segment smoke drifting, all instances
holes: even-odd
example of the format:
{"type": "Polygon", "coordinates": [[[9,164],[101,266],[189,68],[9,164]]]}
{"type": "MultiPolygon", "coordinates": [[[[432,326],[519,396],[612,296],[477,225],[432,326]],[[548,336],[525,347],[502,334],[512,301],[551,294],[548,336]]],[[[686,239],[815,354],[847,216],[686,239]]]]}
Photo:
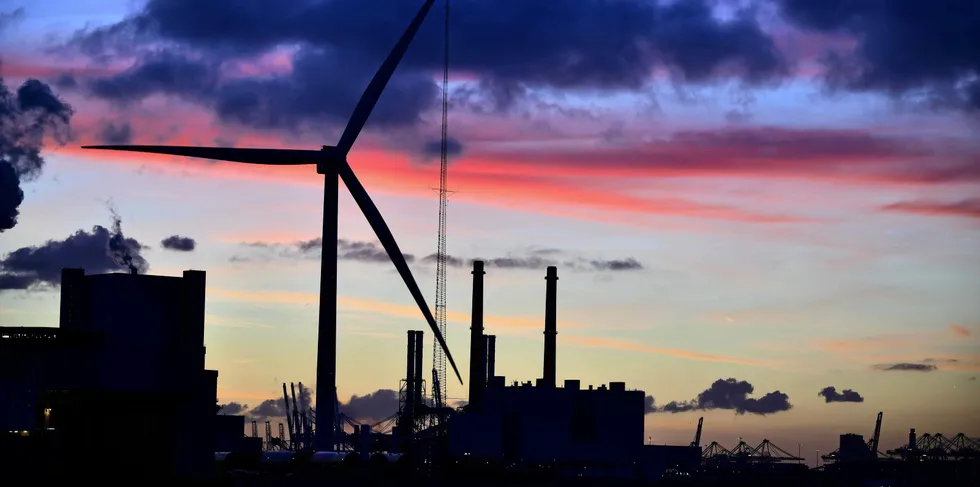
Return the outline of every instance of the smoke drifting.
{"type": "MultiPolygon", "coordinates": [[[[264,420],[270,418],[281,418],[286,416],[287,410],[284,400],[281,396],[273,399],[268,399],[264,401],[247,413],[247,415],[257,420],[264,420]]],[[[304,387],[297,390],[297,394],[298,408],[304,405],[313,405],[311,388],[304,387]]],[[[292,396],[290,396],[290,404],[292,404],[292,396]]]]}
{"type": "Polygon", "coordinates": [[[239,415],[243,413],[247,410],[248,406],[234,402],[233,402],[219,406],[218,415],[239,415]]]}
{"type": "Polygon", "coordinates": [[[655,398],[649,395],[645,397],[645,413],[643,414],[648,414],[658,412],[657,408],[655,404],[655,398]]]}
{"type": "Polygon", "coordinates": [[[82,268],[91,273],[103,273],[124,270],[146,273],[150,266],[140,253],[144,246],[137,240],[123,236],[121,229],[121,221],[114,214],[114,223],[111,230],[101,226],[94,226],[91,231],[79,230],[63,240],[49,240],[39,246],[25,247],[12,251],[0,260],[0,291],[35,289],[58,286],[60,282],[62,268],[82,268]]]}
{"type": "MultiPolygon", "coordinates": [[[[288,244],[260,242],[248,242],[240,244],[261,252],[253,256],[246,256],[234,255],[229,260],[233,262],[244,262],[254,260],[268,260],[274,257],[288,259],[319,259],[322,252],[322,238],[309,239],[288,244]]],[[[389,256],[380,244],[375,242],[357,241],[342,239],[338,239],[338,259],[343,260],[371,263],[381,263],[390,261],[389,256]]],[[[406,261],[410,263],[415,262],[415,256],[411,254],[403,254],[406,261]]]]}
{"type": "Polygon", "coordinates": [[[189,252],[195,250],[196,246],[196,242],[193,238],[177,235],[173,235],[166,238],[161,241],[161,246],[166,249],[183,252],[189,252]]]}
{"type": "MultiPolygon", "coordinates": [[[[398,396],[396,391],[388,389],[381,389],[363,396],[352,395],[348,402],[340,404],[340,413],[344,414],[350,418],[359,421],[378,421],[389,417],[398,411],[398,396]]],[[[265,400],[258,406],[248,411],[247,415],[256,420],[266,420],[270,418],[281,418],[286,416],[287,411],[282,397],[265,400]]],[[[301,391],[297,388],[297,399],[300,404],[313,405],[311,388],[304,387],[301,391]]],[[[248,407],[244,405],[242,412],[248,407]]]]}
{"type": "Polygon", "coordinates": [[[340,412],[353,419],[361,421],[369,420],[374,421],[378,421],[389,417],[397,412],[398,408],[398,396],[396,391],[388,389],[382,389],[363,396],[352,395],[350,399],[346,404],[342,404],[340,408],[340,412]]]}
{"type": "MultiPolygon", "coordinates": [[[[467,259],[454,256],[447,256],[447,263],[453,267],[471,267],[474,260],[483,260],[486,266],[502,269],[543,270],[550,266],[558,266],[584,272],[643,270],[643,265],[633,257],[609,260],[587,259],[580,257],[574,257],[561,260],[540,255],[536,251],[526,255],[515,255],[503,257],[467,259]]],[[[437,254],[430,254],[422,260],[428,262],[436,262],[437,254]]],[[[551,249],[546,249],[553,254],[559,254],[563,251],[551,249]]]]}
{"type": "MultiPolygon", "coordinates": [[[[450,267],[463,268],[472,266],[473,260],[483,260],[487,267],[514,270],[543,270],[549,266],[558,266],[575,271],[590,272],[611,272],[641,270],[645,267],[633,257],[607,260],[568,256],[562,250],[547,248],[549,249],[531,249],[502,257],[484,258],[476,259],[447,255],[447,263],[450,267]]],[[[242,262],[258,259],[267,260],[273,257],[292,259],[320,259],[322,244],[320,237],[288,244],[257,242],[245,242],[241,245],[261,252],[253,256],[234,255],[229,259],[233,262],[242,262]]],[[[385,250],[377,242],[357,241],[338,238],[338,259],[370,263],[386,263],[390,260],[385,250]]],[[[431,254],[417,261],[428,264],[434,264],[437,259],[436,254],[431,254]]],[[[417,260],[414,254],[403,254],[407,262],[412,263],[417,260]]]]}
{"type": "Polygon", "coordinates": [[[748,413],[752,414],[765,415],[788,410],[793,407],[786,394],[776,391],[767,393],[759,399],[747,397],[754,392],[754,387],[746,381],[738,381],[732,377],[728,379],[719,379],[694,399],[687,401],[672,401],[659,408],[653,407],[653,397],[648,397],[648,412],[663,412],[676,413],[697,410],[709,410],[716,409],[733,410],[740,415],[748,413]]]}
{"type": "Polygon", "coordinates": [[[51,135],[62,146],[70,136],[70,120],[74,110],[58,98],[47,85],[35,79],[31,79],[22,84],[15,93],[11,92],[0,76],[0,233],[17,225],[20,204],[24,201],[24,194],[20,184],[35,180],[41,174],[45,161],[41,155],[46,135],[51,135]]]}
{"type": "Polygon", "coordinates": [[[826,403],[837,402],[863,402],[864,398],[857,392],[850,389],[846,389],[839,394],[834,386],[828,386],[818,392],[818,396],[824,397],[826,403]]]}

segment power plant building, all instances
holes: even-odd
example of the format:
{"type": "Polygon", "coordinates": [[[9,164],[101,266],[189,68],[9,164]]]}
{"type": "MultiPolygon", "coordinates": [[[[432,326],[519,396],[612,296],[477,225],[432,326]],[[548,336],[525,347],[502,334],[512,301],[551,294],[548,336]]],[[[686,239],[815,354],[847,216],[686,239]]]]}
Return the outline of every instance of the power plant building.
{"type": "MultiPolygon", "coordinates": [[[[60,328],[0,328],[0,426],[6,432],[15,431],[25,445],[56,444],[64,465],[74,469],[104,469],[113,461],[121,465],[153,465],[160,473],[189,474],[204,472],[212,467],[214,451],[214,425],[218,371],[205,369],[204,324],[206,279],[204,271],[185,271],[181,277],[128,274],[85,275],[83,269],[62,270],[60,328]]],[[[9,432],[5,444],[12,442],[9,432]]]]}
{"type": "Polygon", "coordinates": [[[566,380],[563,388],[556,385],[556,346],[557,268],[548,267],[544,328],[544,350],[543,377],[534,382],[514,383],[507,387],[505,377],[492,375],[495,368],[495,337],[483,335],[483,262],[475,261],[473,272],[473,304],[471,333],[470,400],[465,412],[453,416],[449,422],[449,453],[453,458],[492,461],[605,466],[612,467],[632,464],[642,448],[645,410],[645,395],[643,391],[627,390],[624,382],[611,382],[608,386],[581,388],[579,380],[566,380]]]}

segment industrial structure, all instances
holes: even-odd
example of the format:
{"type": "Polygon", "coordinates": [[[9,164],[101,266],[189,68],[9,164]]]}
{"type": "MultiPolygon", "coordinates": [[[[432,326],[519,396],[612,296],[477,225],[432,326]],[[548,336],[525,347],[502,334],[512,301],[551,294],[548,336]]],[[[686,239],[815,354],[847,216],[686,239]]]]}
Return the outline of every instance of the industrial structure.
{"type": "MultiPolygon", "coordinates": [[[[185,271],[181,277],[139,275],[134,273],[86,275],[82,269],[63,269],[61,287],[60,324],[58,328],[1,328],[0,336],[0,431],[17,431],[4,437],[5,452],[26,455],[24,462],[43,461],[80,473],[104,464],[106,452],[112,451],[113,459],[122,465],[147,465],[147,458],[152,458],[152,468],[160,472],[186,475],[210,471],[219,430],[233,418],[216,419],[217,370],[205,370],[204,322],[206,277],[203,271],[185,271]]],[[[225,446],[239,448],[233,439],[241,437],[240,431],[225,446]]]]}

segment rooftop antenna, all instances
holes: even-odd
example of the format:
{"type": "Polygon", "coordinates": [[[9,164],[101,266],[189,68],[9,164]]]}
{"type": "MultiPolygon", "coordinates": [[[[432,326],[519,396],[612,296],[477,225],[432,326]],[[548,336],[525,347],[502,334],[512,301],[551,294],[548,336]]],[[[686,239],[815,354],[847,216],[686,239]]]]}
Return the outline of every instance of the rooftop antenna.
{"type": "MultiPolygon", "coordinates": [[[[461,384],[462,379],[442,334],[406,261],[379,210],[354,173],[347,159],[349,153],[397,66],[435,1],[427,0],[374,76],[359,101],[337,145],[323,146],[320,151],[306,150],[139,145],[114,145],[86,146],[82,148],[117,150],[174,155],[253,164],[274,165],[316,165],[317,173],[324,175],[323,221],[317,357],[316,392],[318,415],[325,425],[337,425],[336,367],[337,295],[338,175],[342,180],[373,229],[405,283],[434,334],[461,384]]],[[[316,428],[314,443],[315,450],[333,450],[336,445],[336,427],[316,428]]]]}

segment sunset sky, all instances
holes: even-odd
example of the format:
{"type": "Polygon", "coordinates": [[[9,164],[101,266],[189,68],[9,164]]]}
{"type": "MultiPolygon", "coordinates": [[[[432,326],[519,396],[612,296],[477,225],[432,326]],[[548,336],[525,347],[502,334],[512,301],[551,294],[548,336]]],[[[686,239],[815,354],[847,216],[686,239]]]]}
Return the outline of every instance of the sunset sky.
{"type": "MultiPolygon", "coordinates": [[[[486,327],[497,339],[497,373],[522,382],[541,376],[545,265],[559,265],[558,376],[598,385],[619,380],[654,397],[657,411],[647,415],[645,433],[657,443],[690,443],[699,416],[705,416],[704,438],[733,448],[739,436],[756,445],[764,438],[811,459],[836,447],[839,433],[873,434],[875,415],[884,410],[882,449],[900,446],[909,431],[979,436],[980,306],[980,9],[973,0],[860,2],[841,0],[492,0],[453,0],[452,30],[448,250],[454,258],[486,258],[486,327]],[[763,415],[725,407],[673,413],[662,406],[694,399],[720,378],[750,382],[754,399],[779,390],[793,407],[763,415]],[[829,386],[858,393],[864,401],[830,401],[817,393],[829,386]]],[[[0,326],[57,326],[58,284],[12,257],[17,249],[37,246],[50,251],[42,267],[89,265],[89,274],[118,269],[54,244],[81,230],[96,243],[95,225],[112,228],[110,205],[119,213],[123,235],[139,242],[151,274],[176,275],[189,268],[207,270],[207,367],[219,370],[219,400],[255,406],[279,393],[283,380],[314,384],[319,252],[300,245],[320,235],[323,180],[312,167],[259,167],[159,156],[80,150],[82,144],[131,143],[315,149],[336,142],[360,93],[423,1],[419,0],[254,1],[210,0],[0,0],[0,75],[12,93],[30,78],[42,81],[73,109],[68,137],[46,132],[41,175],[20,178],[24,195],[16,225],[0,233],[0,303],[0,326]],[[163,245],[174,234],[195,240],[193,251],[186,245],[163,245]]],[[[348,158],[406,254],[431,306],[436,267],[424,258],[436,250],[443,0],[438,1],[348,158]]],[[[341,186],[340,222],[338,394],[342,400],[396,387],[404,371],[405,330],[425,329],[427,363],[433,335],[354,202],[341,186]]],[[[449,269],[447,342],[466,378],[471,280],[466,264],[449,269]]],[[[451,379],[448,397],[462,401],[467,392],[451,379]]]]}

